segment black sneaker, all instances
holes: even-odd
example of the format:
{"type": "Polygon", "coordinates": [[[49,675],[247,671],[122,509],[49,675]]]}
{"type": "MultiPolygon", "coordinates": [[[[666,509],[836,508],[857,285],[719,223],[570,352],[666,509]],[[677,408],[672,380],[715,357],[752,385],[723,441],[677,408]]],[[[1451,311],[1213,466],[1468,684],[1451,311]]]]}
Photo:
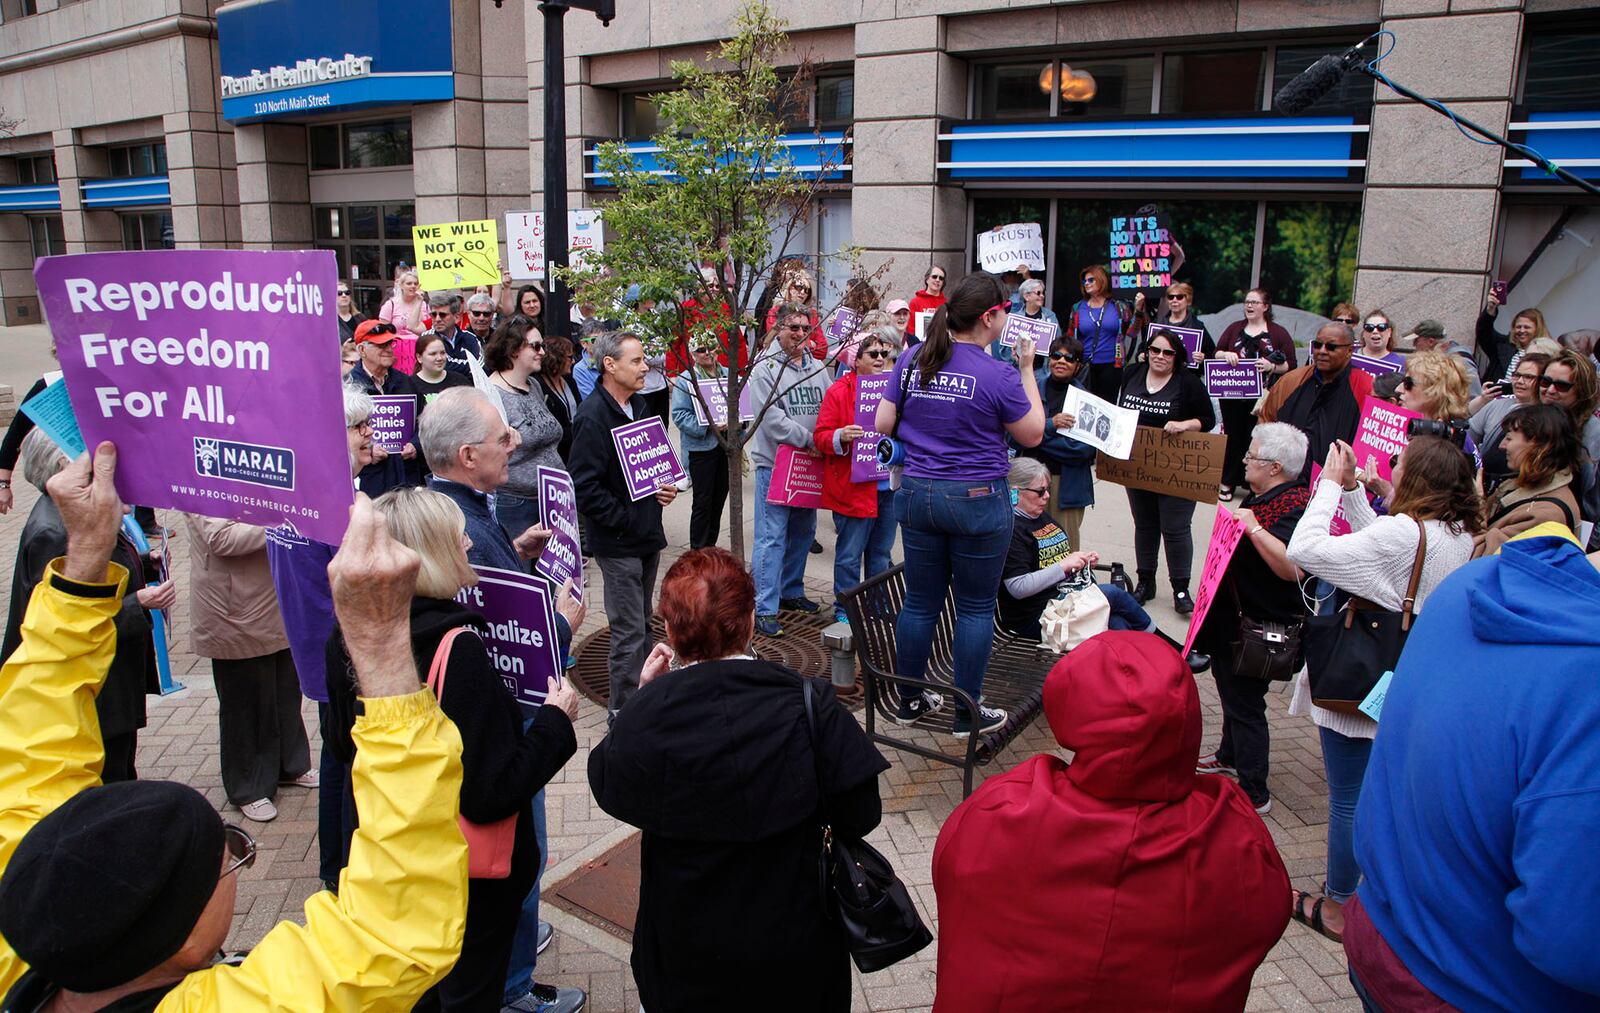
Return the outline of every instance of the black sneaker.
{"type": "Polygon", "coordinates": [[[1131,593],[1135,600],[1141,605],[1150,601],[1155,597],[1155,589],[1153,583],[1141,577],[1131,593]]]}
{"type": "Polygon", "coordinates": [[[1211,656],[1192,650],[1186,657],[1186,662],[1192,674],[1201,674],[1210,669],[1212,661],[1211,656]]]}
{"type": "Polygon", "coordinates": [[[804,597],[797,598],[780,598],[780,609],[800,612],[808,614],[815,614],[820,611],[820,607],[816,602],[804,597]]]}
{"type": "Polygon", "coordinates": [[[939,712],[944,704],[943,696],[930,690],[923,690],[914,697],[901,699],[895,720],[898,724],[908,725],[923,717],[939,712]]]}
{"type": "Polygon", "coordinates": [[[822,554],[824,550],[820,543],[814,539],[809,550],[810,554],[822,554]]]}
{"type": "Polygon", "coordinates": [[[1194,612],[1194,603],[1187,589],[1181,589],[1174,592],[1173,601],[1173,606],[1176,612],[1181,615],[1188,615],[1194,612]]]}
{"type": "MultiPolygon", "coordinates": [[[[980,735],[1003,726],[1009,717],[1005,711],[985,706],[980,703],[978,709],[979,714],[976,730],[980,735]]],[[[970,714],[964,710],[959,710],[954,717],[952,732],[956,738],[967,738],[974,729],[974,723],[970,714]]]]}

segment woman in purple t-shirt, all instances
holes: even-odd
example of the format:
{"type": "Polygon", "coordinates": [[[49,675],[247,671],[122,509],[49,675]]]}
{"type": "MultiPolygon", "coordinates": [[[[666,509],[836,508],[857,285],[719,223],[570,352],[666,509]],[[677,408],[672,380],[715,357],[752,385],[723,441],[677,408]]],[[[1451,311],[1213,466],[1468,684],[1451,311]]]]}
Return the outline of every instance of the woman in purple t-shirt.
{"type": "MultiPolygon", "coordinates": [[[[962,278],[928,326],[924,343],[901,354],[875,420],[877,432],[892,433],[904,446],[904,472],[894,503],[904,542],[906,597],[896,624],[897,673],[916,680],[924,677],[937,621],[947,595],[953,591],[957,617],[953,649],[953,684],[978,702],[992,646],[996,599],[1012,526],[1006,434],[1025,447],[1037,446],[1043,437],[1044,415],[1034,374],[993,358],[987,350],[1005,327],[1009,297],[1004,285],[992,274],[981,272],[962,278]]],[[[976,716],[958,699],[952,731],[958,738],[997,727],[1006,721],[1006,712],[979,705],[976,716]]],[[[897,721],[906,725],[943,708],[940,694],[902,687],[897,721]]],[[[1032,362],[1033,341],[1021,337],[1015,351],[1017,361],[1032,362]]]]}

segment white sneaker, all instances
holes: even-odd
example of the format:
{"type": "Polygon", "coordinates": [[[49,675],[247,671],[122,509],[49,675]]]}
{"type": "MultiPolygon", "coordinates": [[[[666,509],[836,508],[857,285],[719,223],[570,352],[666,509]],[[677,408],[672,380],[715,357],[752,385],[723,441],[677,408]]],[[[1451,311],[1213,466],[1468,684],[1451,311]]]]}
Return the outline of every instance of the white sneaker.
{"type": "Polygon", "coordinates": [[[276,818],[278,814],[275,806],[271,800],[263,798],[239,807],[244,816],[256,822],[268,822],[276,818]]]}
{"type": "Polygon", "coordinates": [[[318,770],[313,768],[292,779],[280,780],[280,786],[292,786],[310,789],[314,789],[320,787],[320,776],[318,770]]]}

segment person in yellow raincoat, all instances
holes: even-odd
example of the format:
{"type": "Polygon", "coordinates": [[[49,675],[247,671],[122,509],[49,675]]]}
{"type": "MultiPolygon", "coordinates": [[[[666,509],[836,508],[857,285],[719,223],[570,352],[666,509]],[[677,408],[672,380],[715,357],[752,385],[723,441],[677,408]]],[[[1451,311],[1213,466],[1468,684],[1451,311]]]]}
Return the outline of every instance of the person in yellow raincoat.
{"type": "Polygon", "coordinates": [[[68,529],[68,555],[51,563],[28,605],[21,646],[0,671],[0,991],[6,1013],[62,1008],[136,1010],[404,1010],[452,968],[461,947],[467,896],[467,854],[458,823],[462,741],[427,689],[420,687],[404,630],[419,557],[393,540],[365,497],[358,497],[348,532],[330,568],[335,610],[345,632],[366,709],[355,724],[354,794],[360,820],[338,896],[320,891],[305,903],[305,924],[277,924],[241,964],[212,966],[233,916],[238,871],[253,859],[254,843],[240,830],[229,828],[194,789],[166,782],[98,783],[103,753],[93,702],[114,653],[114,622],[128,573],[108,560],[122,512],[113,485],[116,449],[105,442],[49,482],[68,529]]]}

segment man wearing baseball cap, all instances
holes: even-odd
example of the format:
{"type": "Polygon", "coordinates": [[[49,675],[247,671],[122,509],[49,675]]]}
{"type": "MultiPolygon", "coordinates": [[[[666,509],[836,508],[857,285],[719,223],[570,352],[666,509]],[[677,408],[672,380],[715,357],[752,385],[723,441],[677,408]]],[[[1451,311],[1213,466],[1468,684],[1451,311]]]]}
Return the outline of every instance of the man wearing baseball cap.
{"type": "Polygon", "coordinates": [[[1411,335],[1415,349],[1419,352],[1436,351],[1456,356],[1466,371],[1469,383],[1469,396],[1476,397],[1483,393],[1480,372],[1472,351],[1460,345],[1448,337],[1444,326],[1439,320],[1429,318],[1419,322],[1411,335]]]}
{"type": "MultiPolygon", "coordinates": [[[[394,368],[396,357],[394,343],[398,337],[395,325],[384,321],[369,320],[357,326],[355,339],[361,360],[346,374],[344,382],[372,396],[389,395],[411,395],[416,401],[416,412],[419,417],[423,406],[422,392],[415,386],[411,376],[394,368]]],[[[372,499],[400,485],[419,485],[422,481],[421,462],[414,437],[397,454],[374,445],[373,462],[361,471],[357,478],[357,486],[372,499]]]]}
{"type": "Polygon", "coordinates": [[[420,560],[392,539],[368,500],[359,496],[341,547],[329,568],[334,610],[343,628],[365,709],[355,726],[354,796],[361,814],[338,898],[324,890],[306,901],[304,926],[281,923],[238,965],[213,965],[234,913],[238,875],[254,862],[255,844],[244,831],[226,824],[200,793],[180,783],[143,781],[99,785],[102,752],[92,703],[114,653],[114,618],[127,583],[127,571],[108,561],[123,510],[114,489],[115,447],[101,442],[47,484],[68,531],[67,555],[52,562],[30,601],[19,646],[0,677],[0,859],[0,1009],[24,1013],[56,1009],[107,1010],[407,1009],[456,962],[462,942],[467,894],[466,848],[458,823],[462,741],[428,689],[420,686],[408,636],[409,608],[420,560]]]}

